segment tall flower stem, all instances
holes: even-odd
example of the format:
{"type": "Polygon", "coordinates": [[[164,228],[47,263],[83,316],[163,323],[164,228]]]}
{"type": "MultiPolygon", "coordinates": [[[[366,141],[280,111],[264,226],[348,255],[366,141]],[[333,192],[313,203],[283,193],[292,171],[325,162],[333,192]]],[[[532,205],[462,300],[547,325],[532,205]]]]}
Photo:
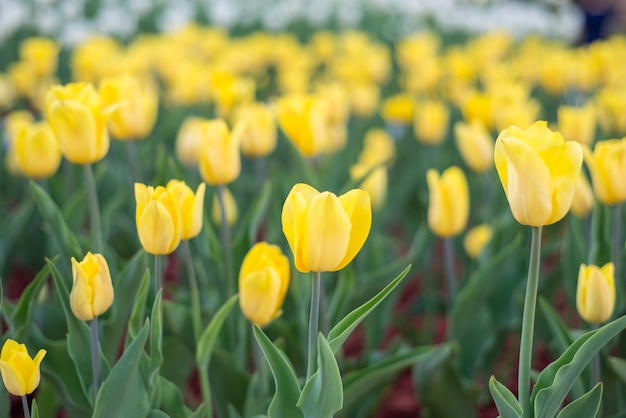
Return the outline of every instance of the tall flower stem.
{"type": "Polygon", "coordinates": [[[88,202],[90,217],[90,226],[92,238],[92,244],[94,252],[98,253],[102,253],[103,249],[103,244],[101,220],[99,205],[95,180],[93,173],[93,169],[91,164],[85,164],[83,166],[88,196],[88,202]]]}
{"type": "Polygon", "coordinates": [[[26,395],[23,395],[21,396],[23,409],[25,418],[31,418],[30,411],[27,398],[26,395]]]}
{"type": "Polygon", "coordinates": [[[90,322],[90,333],[91,351],[92,369],[93,381],[94,399],[96,399],[99,390],[100,368],[99,345],[98,332],[97,317],[93,317],[95,318],[90,322]]]}
{"type": "Polygon", "coordinates": [[[134,140],[130,139],[125,141],[126,143],[126,153],[132,179],[132,183],[141,181],[139,172],[137,152],[136,146],[134,140]]]}
{"type": "Polygon", "coordinates": [[[454,269],[454,244],[453,239],[449,237],[444,239],[444,264],[446,281],[447,283],[449,308],[450,310],[457,292],[457,286],[455,274],[454,269]]]}
{"type": "Polygon", "coordinates": [[[194,268],[190,246],[188,240],[183,240],[184,249],[186,266],[188,274],[191,297],[192,319],[195,341],[198,342],[202,331],[201,314],[199,291],[194,268]]]}
{"type": "Polygon", "coordinates": [[[532,354],[534,325],[538,287],[540,257],[541,235],[542,227],[532,227],[531,249],[527,285],[524,306],[522,324],[518,373],[518,398],[523,411],[523,418],[531,418],[530,387],[530,378],[532,354]]]}
{"type": "Polygon", "coordinates": [[[615,270],[615,277],[620,277],[621,271],[621,258],[622,250],[624,243],[621,236],[622,234],[622,204],[619,203],[614,206],[613,232],[612,251],[612,259],[614,264],[615,270]]]}
{"type": "Polygon", "coordinates": [[[255,325],[253,323],[251,329],[252,333],[251,340],[253,348],[253,355],[256,369],[258,373],[259,387],[259,391],[262,396],[265,396],[267,393],[267,369],[264,356],[261,348],[258,342],[254,336],[254,329],[255,325]]]}
{"type": "Polygon", "coordinates": [[[321,272],[313,272],[311,302],[309,322],[308,345],[307,374],[307,380],[311,377],[314,371],[316,362],[317,335],[319,328],[319,314],[321,285],[321,272]]]}
{"type": "Polygon", "coordinates": [[[154,257],[154,275],[155,291],[155,295],[157,294],[162,287],[163,286],[161,268],[161,258],[160,256],[155,254],[154,257]]]}
{"type": "MultiPolygon", "coordinates": [[[[591,386],[589,387],[593,387],[600,381],[601,377],[600,360],[600,352],[596,352],[592,359],[591,368],[592,373],[591,376],[591,386]]],[[[591,326],[591,330],[598,330],[598,325],[593,323],[591,326]]]]}
{"type": "Polygon", "coordinates": [[[232,258],[230,240],[231,242],[230,231],[230,227],[227,218],[225,200],[225,185],[219,185],[217,189],[218,201],[221,218],[221,240],[224,253],[224,257],[226,276],[226,288],[227,292],[226,297],[228,298],[235,294],[235,290],[233,273],[232,258]]]}

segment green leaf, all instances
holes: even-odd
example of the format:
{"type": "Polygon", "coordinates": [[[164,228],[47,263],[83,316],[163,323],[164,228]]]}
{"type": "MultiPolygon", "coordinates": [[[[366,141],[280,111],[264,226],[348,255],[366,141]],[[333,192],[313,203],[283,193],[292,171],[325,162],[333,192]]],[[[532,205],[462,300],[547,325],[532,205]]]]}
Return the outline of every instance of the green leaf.
{"type": "Polygon", "coordinates": [[[231,351],[227,351],[219,348],[215,348],[211,357],[209,372],[209,376],[213,398],[215,402],[215,409],[218,417],[228,417],[228,406],[231,405],[235,407],[239,413],[243,413],[244,402],[245,402],[250,380],[248,371],[243,369],[241,360],[231,351]]]}
{"type": "Polygon", "coordinates": [[[135,337],[137,333],[138,333],[145,318],[145,312],[148,293],[150,285],[150,272],[147,268],[144,272],[132,306],[132,309],[128,323],[128,330],[127,341],[135,337]]]}
{"type": "Polygon", "coordinates": [[[267,211],[270,201],[272,187],[272,183],[269,181],[265,181],[264,185],[259,197],[257,199],[251,209],[248,230],[248,239],[250,243],[256,243],[258,231],[267,211]]]}
{"type": "MultiPolygon", "coordinates": [[[[45,265],[38,273],[34,279],[24,290],[21,295],[17,305],[8,319],[9,324],[11,329],[14,333],[14,338],[21,341],[23,338],[22,334],[25,332],[27,327],[31,326],[31,321],[32,311],[36,304],[36,300],[41,286],[50,273],[50,269],[48,265],[45,265]]],[[[1,288],[1,280],[0,282],[0,290],[1,288]]]]}
{"type": "Polygon", "coordinates": [[[160,410],[155,409],[151,409],[153,410],[150,410],[147,416],[147,418],[170,418],[170,416],[164,412],[160,410]]]}
{"type": "Polygon", "coordinates": [[[275,346],[260,328],[254,326],[253,331],[256,339],[264,355],[270,366],[274,378],[276,390],[268,409],[268,416],[271,418],[295,418],[302,417],[302,411],[296,406],[301,393],[297,378],[292,366],[285,354],[275,346]]]}
{"type": "Polygon", "coordinates": [[[309,379],[306,383],[298,400],[297,406],[303,411],[305,418],[331,418],[334,414],[342,409],[343,403],[343,388],[340,371],[332,349],[322,334],[318,334],[318,369],[309,379]]]}
{"type": "Polygon", "coordinates": [[[602,382],[599,382],[594,388],[565,407],[561,411],[557,416],[557,418],[595,418],[599,411],[602,398],[603,388],[602,382]]]}
{"type": "Polygon", "coordinates": [[[366,316],[392,291],[397,287],[410,270],[411,266],[410,263],[396,278],[375,296],[367,302],[355,309],[345,317],[336,325],[331,330],[328,335],[328,343],[334,353],[338,351],[351,333],[366,316]]]}
{"type": "Polygon", "coordinates": [[[551,363],[541,372],[531,394],[531,402],[534,406],[535,418],[554,417],[559,410],[563,401],[577,378],[593,357],[601,348],[626,327],[626,315],[605,325],[597,330],[587,332],[572,343],[568,349],[558,359],[551,363]]]}
{"type": "Polygon", "coordinates": [[[167,414],[173,418],[186,418],[185,403],[184,405],[183,395],[180,388],[172,382],[164,377],[160,376],[160,385],[162,389],[161,407],[167,414]]]}
{"type": "Polygon", "coordinates": [[[205,407],[203,403],[198,406],[198,408],[192,414],[187,417],[190,418],[203,418],[206,416],[205,411],[205,407]]]}
{"type": "Polygon", "coordinates": [[[162,344],[163,329],[162,320],[162,297],[163,289],[160,289],[157,294],[156,298],[154,302],[151,317],[151,326],[149,343],[150,347],[150,358],[151,362],[150,367],[150,375],[148,385],[148,389],[152,396],[152,407],[158,407],[160,402],[155,395],[161,392],[157,388],[160,383],[159,376],[160,368],[163,361],[162,344]]]}
{"type": "Polygon", "coordinates": [[[145,417],[150,410],[150,397],[143,378],[139,370],[140,362],[149,333],[149,321],[148,319],[135,338],[126,349],[100,388],[95,405],[93,418],[124,417],[145,417]]]}
{"type": "Polygon", "coordinates": [[[522,417],[523,413],[522,409],[514,395],[504,385],[497,381],[495,377],[492,375],[489,381],[489,388],[499,413],[502,418],[518,418],[522,417]]]}
{"type": "Polygon", "coordinates": [[[613,371],[622,382],[626,383],[626,360],[618,357],[609,356],[607,362],[608,367],[613,371]]]}
{"type": "Polygon", "coordinates": [[[13,250],[17,248],[18,241],[23,237],[29,223],[32,222],[32,217],[34,206],[32,199],[25,199],[16,212],[11,213],[9,217],[2,224],[0,230],[0,237],[3,237],[0,241],[0,271],[5,271],[6,263],[12,261],[13,250]]]}
{"type": "Polygon", "coordinates": [[[328,319],[329,323],[334,324],[338,323],[345,314],[349,306],[348,305],[353,295],[356,284],[356,275],[353,269],[349,268],[344,268],[339,272],[339,276],[336,282],[336,286],[332,293],[328,309],[328,319]]]}
{"type": "Polygon", "coordinates": [[[39,409],[37,403],[38,402],[34,399],[33,399],[31,407],[31,418],[39,418],[40,414],[39,413],[39,409]]]}

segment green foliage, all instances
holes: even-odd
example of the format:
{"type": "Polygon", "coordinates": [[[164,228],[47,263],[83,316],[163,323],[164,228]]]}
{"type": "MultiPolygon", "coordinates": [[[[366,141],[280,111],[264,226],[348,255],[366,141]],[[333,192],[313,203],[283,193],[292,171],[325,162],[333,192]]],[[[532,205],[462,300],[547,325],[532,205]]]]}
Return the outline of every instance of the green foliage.
{"type": "Polygon", "coordinates": [[[562,409],[557,416],[557,418],[595,418],[599,411],[601,404],[603,386],[600,381],[592,390],[577,399],[562,409]]]}

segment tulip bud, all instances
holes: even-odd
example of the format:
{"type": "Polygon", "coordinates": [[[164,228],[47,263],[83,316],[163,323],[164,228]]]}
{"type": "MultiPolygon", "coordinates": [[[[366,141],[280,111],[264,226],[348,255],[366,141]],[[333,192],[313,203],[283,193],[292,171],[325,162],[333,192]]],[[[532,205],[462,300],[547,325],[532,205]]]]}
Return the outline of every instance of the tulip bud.
{"type": "Polygon", "coordinates": [[[384,120],[393,123],[406,124],[410,124],[414,118],[415,110],[415,100],[411,95],[402,93],[389,97],[383,101],[382,105],[381,114],[384,120]]]}
{"type": "Polygon", "coordinates": [[[246,318],[261,328],[282,314],[281,307],[289,285],[290,277],[290,268],[288,259],[282,253],[279,247],[263,242],[259,242],[252,247],[243,260],[239,276],[240,307],[246,318]]]}
{"type": "Polygon", "coordinates": [[[181,163],[188,166],[198,166],[199,160],[200,149],[202,141],[202,126],[204,119],[198,117],[190,116],[185,119],[180,128],[177,135],[175,148],[176,150],[176,156],[181,163]]]}
{"type": "Polygon", "coordinates": [[[174,198],[165,187],[159,186],[155,188],[139,183],[135,183],[136,211],[136,222],[139,239],[145,251],[151,254],[159,255],[172,253],[178,246],[180,242],[182,234],[182,222],[178,206],[174,198]]]}
{"type": "Polygon", "coordinates": [[[60,48],[57,43],[50,39],[38,37],[33,37],[27,39],[21,43],[19,51],[20,60],[28,63],[31,65],[38,77],[47,77],[51,76],[55,73],[57,66],[58,55],[60,48]]]}
{"type": "Polygon", "coordinates": [[[467,233],[463,242],[465,250],[470,258],[474,259],[478,258],[487,244],[488,244],[492,237],[492,228],[486,224],[482,224],[470,229],[467,233]]]}
{"type": "Polygon", "coordinates": [[[224,185],[233,181],[239,176],[241,169],[241,159],[239,150],[241,139],[245,129],[245,121],[238,123],[231,133],[223,120],[218,119],[203,122],[201,128],[202,140],[200,148],[199,168],[201,176],[205,182],[211,185],[224,185]]]}
{"type": "Polygon", "coordinates": [[[263,157],[273,152],[276,147],[277,141],[277,131],[275,117],[272,111],[265,105],[258,103],[243,106],[237,110],[235,121],[246,120],[245,130],[242,135],[241,146],[242,153],[248,157],[255,158],[263,157]]]}
{"type": "Polygon", "coordinates": [[[355,116],[362,118],[368,118],[372,116],[376,110],[380,100],[380,88],[376,83],[370,82],[353,82],[349,84],[350,88],[349,92],[351,104],[351,109],[355,116]]]}
{"type": "Polygon", "coordinates": [[[20,344],[13,340],[7,339],[2,348],[0,355],[0,370],[3,382],[8,392],[15,396],[24,396],[33,392],[38,386],[40,382],[40,365],[47,352],[46,350],[40,349],[34,358],[30,357],[24,344],[20,344]]]}
{"type": "Polygon", "coordinates": [[[469,190],[466,178],[464,173],[459,167],[453,166],[444,171],[441,176],[435,169],[429,169],[426,174],[428,188],[430,198],[428,212],[428,224],[430,229],[437,235],[443,238],[451,237],[459,234],[466,226],[469,215],[469,190]]]}
{"type": "Polygon", "coordinates": [[[585,218],[591,211],[594,204],[594,196],[590,185],[582,169],[580,174],[576,181],[574,195],[571,208],[572,213],[579,218],[585,218]]]}
{"type": "Polygon", "coordinates": [[[182,225],[182,232],[181,239],[186,240],[196,237],[201,231],[203,223],[203,216],[204,200],[206,185],[202,182],[198,187],[195,194],[183,181],[175,180],[170,180],[167,185],[166,188],[176,203],[179,209],[182,225]]]}
{"type": "Polygon", "coordinates": [[[455,124],[455,137],[457,147],[463,159],[469,168],[475,172],[480,173],[484,172],[493,166],[493,155],[494,143],[493,139],[487,130],[479,120],[474,120],[468,124],[468,123],[459,122],[455,124]]]}
{"type": "Polygon", "coordinates": [[[558,128],[564,139],[568,140],[572,140],[585,145],[590,145],[594,142],[596,129],[596,115],[595,108],[590,101],[585,106],[579,107],[560,106],[557,111],[558,128]]]}
{"type": "Polygon", "coordinates": [[[614,264],[610,262],[600,268],[594,265],[587,266],[582,264],[579,271],[576,299],[577,310],[580,316],[586,321],[592,324],[600,324],[608,321],[611,317],[614,310],[616,293],[614,279],[614,264]]]}
{"type": "Polygon", "coordinates": [[[345,267],[356,255],[363,245],[369,233],[372,218],[370,198],[366,191],[354,189],[339,197],[329,192],[320,192],[307,184],[296,184],[291,190],[285,201],[282,212],[282,228],[293,253],[296,268],[303,273],[310,272],[337,271],[345,267]]]}
{"type": "Polygon", "coordinates": [[[62,159],[61,149],[58,141],[48,123],[44,121],[42,122],[25,126],[20,130],[15,140],[14,145],[20,172],[29,178],[34,179],[48,178],[55,174],[58,169],[62,159]]]}
{"type": "Polygon", "coordinates": [[[291,95],[280,98],[276,104],[276,109],[279,125],[285,134],[299,151],[306,157],[312,157],[325,151],[328,139],[327,109],[326,103],[315,96],[291,95]]]}
{"type": "Polygon", "coordinates": [[[414,117],[414,131],[416,139],[423,144],[433,145],[441,143],[445,138],[448,131],[449,115],[449,111],[446,105],[440,101],[428,101],[417,105],[414,117]]]}
{"type": "Polygon", "coordinates": [[[609,205],[613,205],[626,201],[626,184],[623,180],[626,176],[626,137],[620,140],[614,139],[601,141],[597,142],[592,153],[586,148],[584,150],[584,157],[591,174],[594,192],[599,202],[609,205]]]}
{"type": "Polygon", "coordinates": [[[395,158],[396,154],[396,151],[394,142],[390,135],[383,129],[370,129],[366,134],[364,140],[364,148],[359,158],[359,162],[372,166],[384,163],[390,166],[395,158]]]}
{"type": "Polygon", "coordinates": [[[114,295],[110,273],[107,262],[101,254],[93,254],[89,251],[84,259],[79,263],[72,257],[73,286],[70,295],[70,304],[73,314],[79,319],[85,321],[90,321],[106,312],[113,303],[114,295]]]}
{"type": "MultiPolygon", "coordinates": [[[[225,208],[226,218],[228,225],[233,226],[237,222],[238,216],[238,207],[236,201],[233,196],[229,189],[225,187],[223,190],[223,195],[225,208]]],[[[221,223],[221,212],[217,192],[213,196],[211,214],[212,219],[215,224],[220,225],[221,223]]]]}

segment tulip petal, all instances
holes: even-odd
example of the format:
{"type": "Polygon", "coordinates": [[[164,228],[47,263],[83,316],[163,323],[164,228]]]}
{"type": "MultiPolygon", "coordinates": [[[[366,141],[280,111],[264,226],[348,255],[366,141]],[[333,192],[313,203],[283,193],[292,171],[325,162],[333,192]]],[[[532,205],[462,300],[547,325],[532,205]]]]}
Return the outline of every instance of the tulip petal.
{"type": "Polygon", "coordinates": [[[95,316],[93,307],[94,293],[93,285],[88,280],[88,274],[84,272],[82,265],[72,258],[73,284],[70,294],[70,306],[73,313],[78,319],[85,321],[93,320],[94,316],[95,316]]]}
{"type": "Polygon", "coordinates": [[[279,298],[281,284],[277,272],[269,267],[262,270],[253,272],[243,277],[240,281],[240,306],[245,316],[257,325],[262,327],[272,320],[280,313],[279,306],[282,299],[279,298]]]}
{"type": "Polygon", "coordinates": [[[23,356],[28,357],[28,355],[24,353],[17,353],[12,359],[11,363],[4,361],[0,361],[0,370],[3,382],[8,392],[16,396],[22,396],[26,395],[26,384],[23,378],[20,374],[20,370],[16,369],[15,365],[18,360],[15,356],[23,356]]]}
{"type": "Polygon", "coordinates": [[[348,247],[345,255],[342,261],[334,270],[339,270],[345,267],[356,255],[360,250],[368,237],[371,226],[372,218],[372,213],[370,197],[368,193],[359,189],[353,189],[338,198],[345,211],[350,221],[351,225],[350,235],[348,247]]]}
{"type": "Polygon", "coordinates": [[[169,254],[170,243],[175,239],[175,229],[172,217],[166,208],[162,203],[155,201],[151,201],[145,208],[137,223],[139,238],[144,249],[151,254],[169,254]]]}
{"type": "Polygon", "coordinates": [[[97,149],[96,145],[98,141],[96,137],[96,122],[93,115],[89,110],[89,108],[75,101],[68,100],[53,103],[49,111],[49,122],[58,138],[60,142],[63,153],[67,159],[73,163],[80,164],[86,164],[96,162],[97,149]]]}
{"type": "Polygon", "coordinates": [[[32,369],[29,375],[28,379],[26,383],[26,387],[27,395],[31,393],[39,386],[40,380],[40,365],[47,352],[47,351],[41,348],[32,361],[28,362],[32,364],[32,369]]]}
{"type": "Polygon", "coordinates": [[[303,183],[300,183],[293,186],[284,203],[281,218],[283,232],[294,255],[294,262],[298,270],[304,273],[311,271],[307,266],[303,264],[302,255],[302,229],[307,211],[310,204],[319,193],[315,188],[303,183]]]}
{"type": "Polygon", "coordinates": [[[93,287],[94,296],[93,303],[93,311],[95,316],[99,316],[106,312],[112,304],[114,299],[114,295],[109,268],[107,262],[101,254],[96,254],[95,256],[98,266],[98,273],[94,276],[93,287]]]}

